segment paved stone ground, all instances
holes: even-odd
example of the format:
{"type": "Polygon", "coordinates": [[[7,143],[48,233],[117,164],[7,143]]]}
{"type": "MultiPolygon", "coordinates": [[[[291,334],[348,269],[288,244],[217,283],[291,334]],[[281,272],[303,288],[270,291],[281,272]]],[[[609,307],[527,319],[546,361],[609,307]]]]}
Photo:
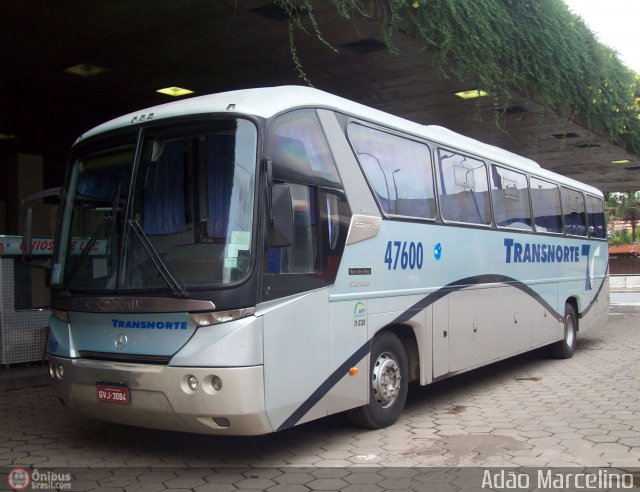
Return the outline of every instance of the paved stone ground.
{"type": "Polygon", "coordinates": [[[252,438],[203,436],[135,428],[94,421],[69,412],[52,398],[47,387],[11,390],[0,393],[0,467],[105,467],[74,475],[73,490],[88,490],[95,487],[144,491],[169,489],[218,490],[249,489],[290,490],[335,490],[358,485],[354,490],[368,490],[366,475],[344,467],[398,467],[379,471],[390,476],[375,474],[378,482],[389,479],[381,488],[406,489],[415,478],[407,467],[469,467],[568,466],[640,468],[640,304],[613,305],[609,324],[579,336],[577,354],[570,360],[553,360],[541,351],[513,358],[427,387],[412,387],[404,414],[395,426],[377,431],[354,429],[339,415],[266,436],[252,438]],[[184,470],[188,467],[239,467],[222,475],[208,468],[184,470]],[[295,467],[285,474],[277,468],[295,467]]]}

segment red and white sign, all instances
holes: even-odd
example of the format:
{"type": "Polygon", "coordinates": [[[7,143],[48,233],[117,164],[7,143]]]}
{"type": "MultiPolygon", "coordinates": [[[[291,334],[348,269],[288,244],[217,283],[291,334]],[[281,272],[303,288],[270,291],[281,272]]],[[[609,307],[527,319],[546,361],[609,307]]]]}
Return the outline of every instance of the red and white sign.
{"type": "MultiPolygon", "coordinates": [[[[20,236],[6,236],[0,235],[0,255],[14,255],[18,256],[22,254],[23,250],[22,239],[20,236]]],[[[55,244],[53,238],[48,238],[41,237],[37,238],[32,238],[32,255],[52,255],[55,244]]],[[[71,245],[71,253],[78,256],[82,251],[90,238],[72,238],[71,245]]],[[[96,240],[92,248],[88,254],[91,256],[99,256],[105,254],[107,241],[104,239],[100,240],[96,240]]]]}

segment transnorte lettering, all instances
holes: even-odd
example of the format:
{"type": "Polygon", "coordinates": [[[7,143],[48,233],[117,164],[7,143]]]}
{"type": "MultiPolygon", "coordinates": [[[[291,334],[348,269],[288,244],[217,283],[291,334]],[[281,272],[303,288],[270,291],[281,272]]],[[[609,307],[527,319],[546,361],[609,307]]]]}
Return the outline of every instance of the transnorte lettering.
{"type": "Polygon", "coordinates": [[[187,322],[156,321],[128,321],[116,319],[112,319],[113,328],[150,329],[179,330],[187,330],[187,322]]]}
{"type": "Polygon", "coordinates": [[[517,242],[510,238],[504,238],[505,254],[505,259],[506,263],[545,263],[580,262],[580,246],[567,246],[539,243],[523,243],[517,242]]]}

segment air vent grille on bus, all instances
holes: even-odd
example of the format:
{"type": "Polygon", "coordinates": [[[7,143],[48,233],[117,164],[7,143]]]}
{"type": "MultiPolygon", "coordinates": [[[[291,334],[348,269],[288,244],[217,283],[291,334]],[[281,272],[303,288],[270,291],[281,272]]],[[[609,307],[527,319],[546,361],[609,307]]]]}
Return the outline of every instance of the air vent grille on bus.
{"type": "Polygon", "coordinates": [[[80,351],[80,356],[85,359],[133,363],[160,364],[165,365],[169,363],[171,356],[148,355],[136,354],[128,354],[110,353],[87,351],[80,351]]]}

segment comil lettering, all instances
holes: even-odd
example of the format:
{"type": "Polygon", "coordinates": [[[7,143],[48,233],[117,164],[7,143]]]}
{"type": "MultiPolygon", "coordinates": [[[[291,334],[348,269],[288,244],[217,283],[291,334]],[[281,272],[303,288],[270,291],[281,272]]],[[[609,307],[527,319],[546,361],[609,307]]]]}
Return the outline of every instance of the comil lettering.
{"type": "Polygon", "coordinates": [[[364,228],[373,228],[378,229],[379,227],[378,225],[373,223],[367,222],[356,222],[354,223],[355,227],[364,228]]]}
{"type": "Polygon", "coordinates": [[[576,263],[580,261],[580,246],[564,246],[540,243],[523,243],[517,242],[510,238],[504,238],[505,254],[505,263],[567,263],[572,262],[576,263]]]}

